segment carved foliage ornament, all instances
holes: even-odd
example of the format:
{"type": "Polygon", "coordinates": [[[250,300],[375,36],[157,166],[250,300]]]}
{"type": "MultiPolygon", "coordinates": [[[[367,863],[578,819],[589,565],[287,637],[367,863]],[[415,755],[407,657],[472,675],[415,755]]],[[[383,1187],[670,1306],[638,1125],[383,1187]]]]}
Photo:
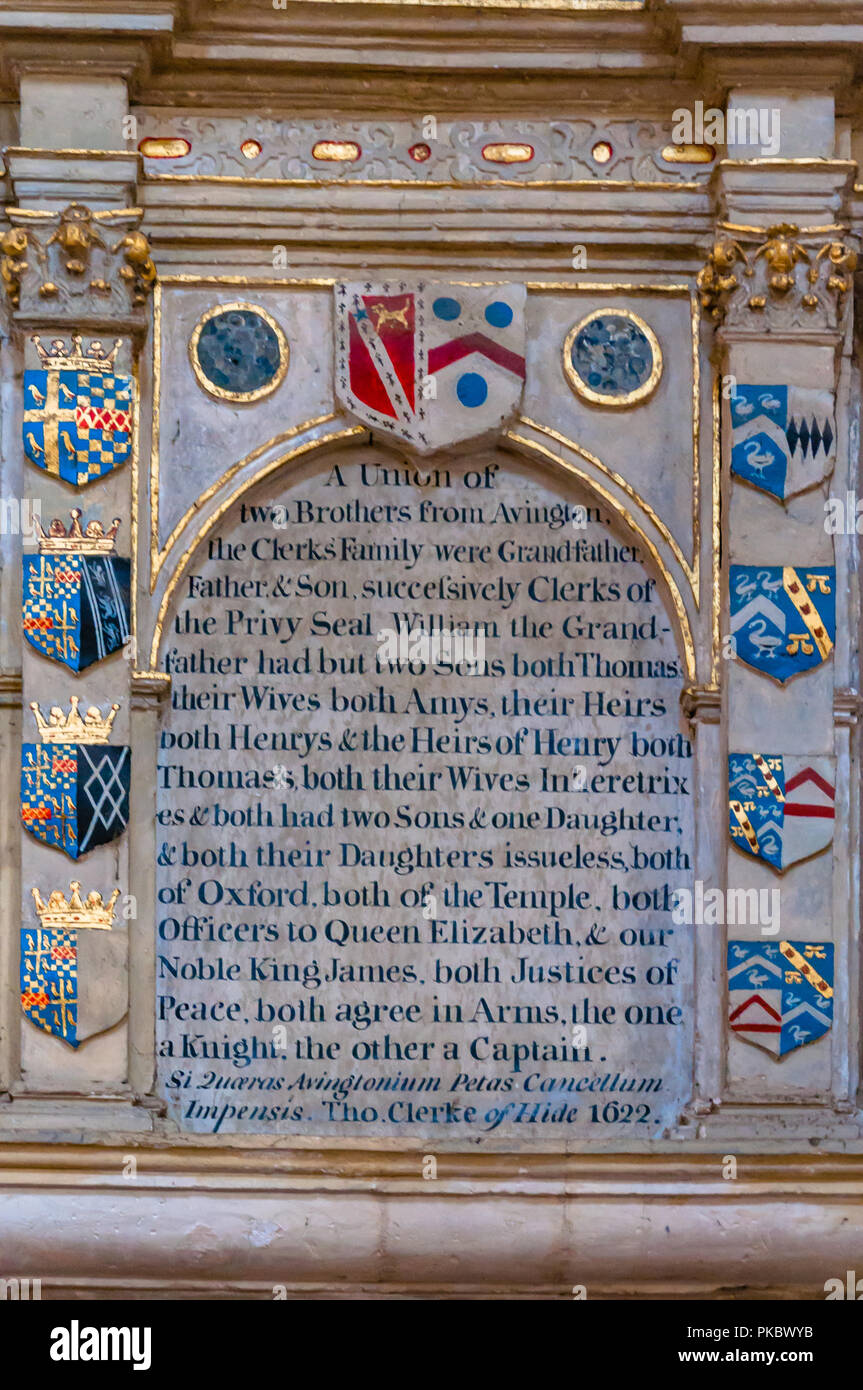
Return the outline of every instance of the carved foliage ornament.
{"type": "Polygon", "coordinates": [[[142,216],[140,208],[95,211],[83,204],[72,203],[59,213],[13,208],[7,213],[11,226],[0,238],[0,276],[8,299],[15,310],[53,301],[64,307],[84,307],[89,298],[95,307],[115,299],[115,308],[137,309],[145,303],[157,278],[148,238],[137,228],[142,216]],[[121,233],[114,240],[110,233],[121,233]]]}
{"type": "Polygon", "coordinates": [[[731,318],[743,324],[765,316],[772,322],[786,326],[811,325],[837,327],[847,302],[858,260],[857,249],[841,238],[842,228],[801,228],[788,222],[764,228],[721,225],[703,269],[698,274],[696,283],[703,310],[717,323],[731,318]],[[833,230],[838,235],[825,241],[825,234],[833,230]]]}

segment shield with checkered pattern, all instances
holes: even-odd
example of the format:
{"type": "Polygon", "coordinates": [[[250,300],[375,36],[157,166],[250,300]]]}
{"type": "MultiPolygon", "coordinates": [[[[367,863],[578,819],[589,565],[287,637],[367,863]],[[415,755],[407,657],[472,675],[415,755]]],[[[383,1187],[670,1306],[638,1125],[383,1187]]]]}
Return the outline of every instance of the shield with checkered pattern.
{"type": "Polygon", "coordinates": [[[77,672],[122,648],[130,637],[130,560],[119,556],[82,554],[78,552],[53,552],[23,556],[23,631],[26,638],[38,651],[77,672]]]}
{"type": "Polygon", "coordinates": [[[21,813],[24,826],[35,837],[77,859],[96,847],[110,842],[122,834],[128,822],[131,759],[129,747],[94,744],[68,744],[26,743],[22,749],[21,786],[21,813]]]}
{"type": "Polygon", "coordinates": [[[39,926],[24,928],[20,934],[20,994],[22,1011],[34,1026],[75,1048],[88,1039],[112,1027],[125,1016],[128,1006],[128,931],[124,925],[107,930],[80,929],[76,931],[39,926]]]}
{"type": "Polygon", "coordinates": [[[71,484],[80,487],[101,478],[127,461],[132,450],[132,378],[115,372],[106,364],[105,370],[98,370],[98,363],[91,362],[84,369],[53,366],[24,372],[23,444],[26,456],[37,466],[71,484]]]}

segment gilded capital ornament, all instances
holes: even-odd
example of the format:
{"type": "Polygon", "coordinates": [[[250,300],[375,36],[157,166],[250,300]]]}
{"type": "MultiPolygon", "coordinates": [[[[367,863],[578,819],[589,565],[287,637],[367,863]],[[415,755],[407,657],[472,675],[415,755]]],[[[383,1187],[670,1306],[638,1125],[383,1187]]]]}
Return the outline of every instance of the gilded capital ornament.
{"type": "Polygon", "coordinates": [[[0,240],[0,276],[9,303],[23,318],[31,314],[44,320],[46,307],[55,306],[59,317],[74,316],[78,322],[135,319],[140,315],[157,278],[149,241],[139,228],[143,210],[136,208],[96,210],[76,201],[61,211],[20,208],[8,208],[10,227],[0,240]]]}
{"type": "Polygon", "coordinates": [[[838,330],[847,304],[858,259],[857,249],[844,237],[843,227],[802,227],[789,223],[779,223],[763,228],[721,223],[705,264],[695,280],[702,309],[714,322],[763,332],[791,328],[838,330]],[[833,239],[825,241],[825,233],[835,232],[833,239]]]}

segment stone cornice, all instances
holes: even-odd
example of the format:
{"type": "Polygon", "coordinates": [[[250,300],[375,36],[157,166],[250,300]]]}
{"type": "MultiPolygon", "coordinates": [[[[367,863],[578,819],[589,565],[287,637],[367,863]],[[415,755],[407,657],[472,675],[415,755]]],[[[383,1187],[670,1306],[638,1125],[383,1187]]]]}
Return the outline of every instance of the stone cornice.
{"type": "MultiPolygon", "coordinates": [[[[211,1140],[175,1146],[129,1136],[123,1145],[95,1145],[0,1143],[0,1191],[79,1187],[92,1191],[130,1188],[123,1170],[132,1145],[137,1157],[136,1191],[165,1187],[175,1192],[185,1190],[232,1191],[367,1190],[373,1180],[375,1191],[429,1192],[429,1182],[421,1175],[426,1144],[409,1151],[335,1146],[274,1149],[269,1138],[260,1146],[227,1146],[223,1134],[211,1140]]],[[[744,1196],[863,1196],[863,1154],[748,1154],[737,1147],[738,1177],[731,1183],[722,1176],[724,1151],[691,1153],[593,1154],[458,1153],[436,1150],[435,1192],[458,1192],[465,1183],[464,1196],[486,1191],[591,1198],[605,1194],[648,1197],[674,1194],[675,1199],[701,1201],[709,1194],[735,1201],[744,1196]]]]}
{"type": "Polygon", "coordinates": [[[734,82],[773,84],[781,56],[782,81],[847,92],[863,66],[863,25],[840,0],[738,3],[733,0],[660,0],[642,5],[636,0],[395,0],[289,0],[284,10],[267,0],[87,0],[0,0],[0,36],[4,41],[2,75],[11,101],[20,71],[81,69],[125,75],[137,102],[193,105],[283,99],[285,77],[300,83],[301,101],[325,94],[331,111],[334,80],[340,109],[371,109],[378,95],[392,109],[394,100],[427,102],[429,86],[468,109],[499,110],[537,79],[545,89],[544,101],[561,106],[562,98],[637,104],[661,81],[664,99],[679,105],[678,93],[689,83],[691,98],[711,100],[734,82]]]}

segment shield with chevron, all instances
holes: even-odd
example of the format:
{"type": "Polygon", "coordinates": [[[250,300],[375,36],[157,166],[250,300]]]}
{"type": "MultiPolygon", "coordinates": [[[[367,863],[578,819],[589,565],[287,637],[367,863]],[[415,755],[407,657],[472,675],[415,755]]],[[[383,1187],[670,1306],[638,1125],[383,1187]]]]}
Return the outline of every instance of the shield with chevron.
{"type": "Polygon", "coordinates": [[[835,567],[822,565],[790,566],[731,565],[729,586],[730,624],[737,659],[781,684],[825,661],[832,654],[836,628],[835,567]]]}
{"type": "Polygon", "coordinates": [[[833,394],[830,390],[782,385],[737,385],[731,398],[732,447],[731,470],[735,476],[782,501],[815,486],[832,472],[836,456],[836,431],[833,394]]]}
{"type": "Polygon", "coordinates": [[[336,323],[336,389],[340,400],[362,423],[424,455],[485,438],[493,439],[518,407],[525,379],[524,317],[525,287],[515,284],[474,287],[439,282],[410,284],[402,282],[338,283],[335,287],[336,323]]]}
{"type": "Polygon", "coordinates": [[[732,753],[728,759],[729,803],[729,824],[732,843],[743,853],[762,860],[781,873],[794,864],[822,852],[832,843],[835,817],[835,758],[826,756],[744,753],[732,753]]]}
{"type": "Polygon", "coordinates": [[[727,964],[729,1003],[729,1027],[735,1035],[770,1052],[778,1059],[797,1048],[821,1038],[831,1027],[833,1014],[834,950],[832,943],[781,940],[772,942],[729,940],[727,951],[727,964]]]}

